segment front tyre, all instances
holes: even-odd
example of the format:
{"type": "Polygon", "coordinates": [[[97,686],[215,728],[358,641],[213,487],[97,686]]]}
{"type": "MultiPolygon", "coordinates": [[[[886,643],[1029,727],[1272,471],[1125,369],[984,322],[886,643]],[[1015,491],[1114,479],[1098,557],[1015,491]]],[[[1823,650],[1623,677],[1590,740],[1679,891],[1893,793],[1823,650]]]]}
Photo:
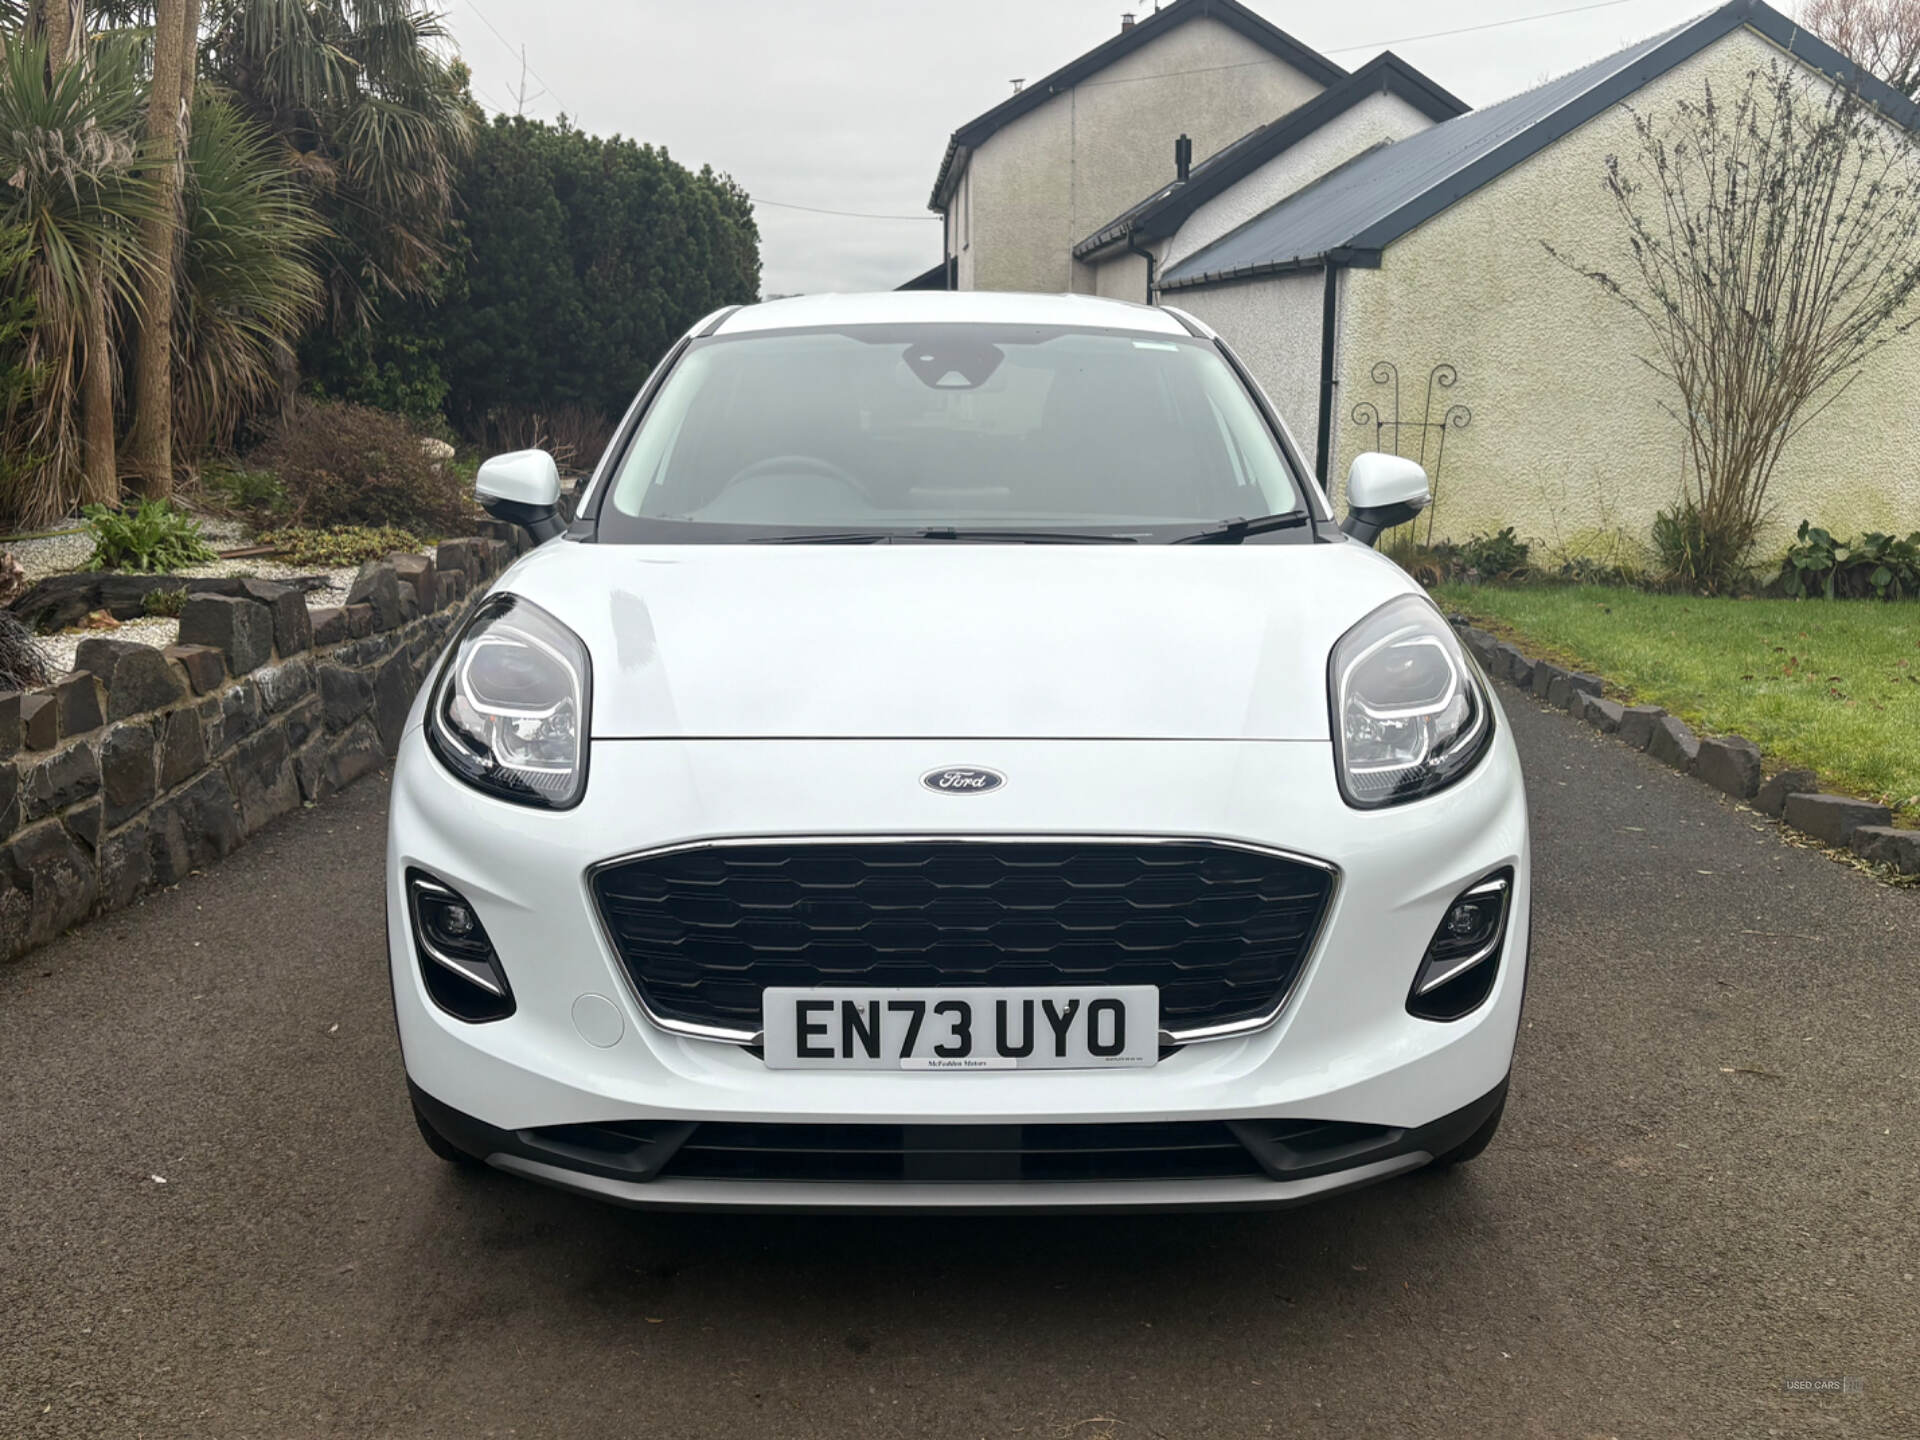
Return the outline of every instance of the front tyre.
{"type": "Polygon", "coordinates": [[[475,1171],[484,1168],[483,1162],[455,1146],[436,1130],[416,1101],[412,1103],[413,1115],[420,1134],[428,1149],[439,1159],[462,1170],[475,1171]]]}
{"type": "Polygon", "coordinates": [[[1504,1094],[1499,1102],[1476,1131],[1453,1148],[1434,1157],[1432,1164],[1435,1169],[1448,1168],[1471,1161],[1485,1151],[1499,1129],[1504,1110],[1505,1100],[1504,1094]]]}

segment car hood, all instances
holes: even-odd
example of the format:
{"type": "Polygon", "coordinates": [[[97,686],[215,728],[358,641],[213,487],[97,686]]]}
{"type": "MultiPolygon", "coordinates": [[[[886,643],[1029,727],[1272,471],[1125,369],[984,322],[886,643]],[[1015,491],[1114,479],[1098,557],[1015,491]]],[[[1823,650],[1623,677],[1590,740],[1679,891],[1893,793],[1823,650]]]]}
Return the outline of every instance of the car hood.
{"type": "Polygon", "coordinates": [[[1359,544],[1204,546],[929,544],[905,545],[622,546],[553,541],[521,559],[499,584],[545,608],[584,639],[593,658],[592,738],[1051,738],[1328,740],[1327,657],[1337,638],[1370,609],[1417,588],[1398,568],[1359,544]]]}

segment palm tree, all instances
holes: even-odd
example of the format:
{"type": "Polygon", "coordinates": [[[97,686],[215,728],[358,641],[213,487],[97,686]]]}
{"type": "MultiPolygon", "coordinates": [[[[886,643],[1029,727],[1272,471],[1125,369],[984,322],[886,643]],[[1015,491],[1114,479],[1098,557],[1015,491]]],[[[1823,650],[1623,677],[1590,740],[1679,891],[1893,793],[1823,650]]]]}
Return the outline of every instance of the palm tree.
{"type": "Polygon", "coordinates": [[[311,261],[327,232],[282,164],[271,138],[243,117],[232,103],[216,95],[203,95],[196,106],[186,150],[183,239],[172,329],[173,419],[176,449],[183,455],[230,443],[240,420],[276,391],[279,377],[291,363],[292,341],[319,310],[321,283],[311,261]]]}
{"type": "Polygon", "coordinates": [[[207,77],[225,88],[246,115],[274,135],[334,233],[321,255],[328,319],[338,332],[369,324],[382,295],[420,295],[430,290],[446,259],[457,163],[468,147],[471,119],[455,70],[434,48],[446,33],[438,18],[415,0],[207,0],[209,23],[204,66],[207,77]]]}
{"type": "Polygon", "coordinates": [[[78,501],[112,503],[119,498],[114,445],[115,355],[112,332],[114,311],[137,302],[139,282],[152,263],[139,246],[139,227],[154,209],[152,180],[137,172],[134,130],[140,116],[137,43],[129,37],[107,36],[88,41],[86,63],[69,63],[50,74],[45,38],[10,42],[0,64],[0,225],[25,231],[25,254],[0,283],[33,303],[36,325],[27,346],[28,360],[41,374],[36,405],[23,435],[8,439],[45,458],[21,479],[9,508],[28,523],[56,519],[78,501]],[[70,477],[84,476],[75,495],[70,477]]]}
{"type": "Polygon", "coordinates": [[[126,447],[126,462],[146,495],[163,498],[171,494],[174,462],[172,435],[172,327],[176,266],[173,262],[179,228],[179,208],[191,79],[196,69],[200,0],[154,0],[153,44],[146,113],[146,154],[156,202],[141,222],[141,247],[155,262],[143,277],[135,337],[133,419],[126,447]]]}

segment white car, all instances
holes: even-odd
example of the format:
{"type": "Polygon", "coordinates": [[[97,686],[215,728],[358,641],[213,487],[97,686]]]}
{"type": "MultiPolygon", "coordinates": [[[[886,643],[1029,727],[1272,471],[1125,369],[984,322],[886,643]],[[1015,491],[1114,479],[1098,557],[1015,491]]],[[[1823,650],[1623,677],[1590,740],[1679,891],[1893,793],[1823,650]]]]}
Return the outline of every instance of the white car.
{"type": "Polygon", "coordinates": [[[419,1128],[435,1153],[632,1205],[738,1208],[1163,1208],[1290,1204],[1480,1153],[1500,1122],[1522,1002],[1529,931],[1528,819],[1517,752],[1486,681],[1418,586],[1365,542],[1427,503],[1425,473],[1389,455],[1354,461],[1344,533],[1277,416],[1218,337],[1181,312],[1080,297],[905,293],[792,299],[724,311],[699,324],[656,368],[565,524],[553,461],[536,451],[489,461],[477,482],[483,503],[544,541],[509,568],[452,641],[413,709],[394,771],[387,866],[390,978],[419,1128]]]}

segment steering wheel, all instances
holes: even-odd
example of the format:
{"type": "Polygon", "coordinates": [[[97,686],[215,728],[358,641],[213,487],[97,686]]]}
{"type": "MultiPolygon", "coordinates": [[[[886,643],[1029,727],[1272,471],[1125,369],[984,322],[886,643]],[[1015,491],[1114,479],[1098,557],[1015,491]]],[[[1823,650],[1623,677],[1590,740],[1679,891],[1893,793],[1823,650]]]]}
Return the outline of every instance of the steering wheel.
{"type": "Polygon", "coordinates": [[[862,482],[842,467],[821,457],[798,454],[783,454],[763,458],[752,463],[733,475],[722,489],[722,494],[740,484],[771,474],[791,474],[798,472],[835,480],[845,485],[871,504],[873,497],[862,482]]]}

